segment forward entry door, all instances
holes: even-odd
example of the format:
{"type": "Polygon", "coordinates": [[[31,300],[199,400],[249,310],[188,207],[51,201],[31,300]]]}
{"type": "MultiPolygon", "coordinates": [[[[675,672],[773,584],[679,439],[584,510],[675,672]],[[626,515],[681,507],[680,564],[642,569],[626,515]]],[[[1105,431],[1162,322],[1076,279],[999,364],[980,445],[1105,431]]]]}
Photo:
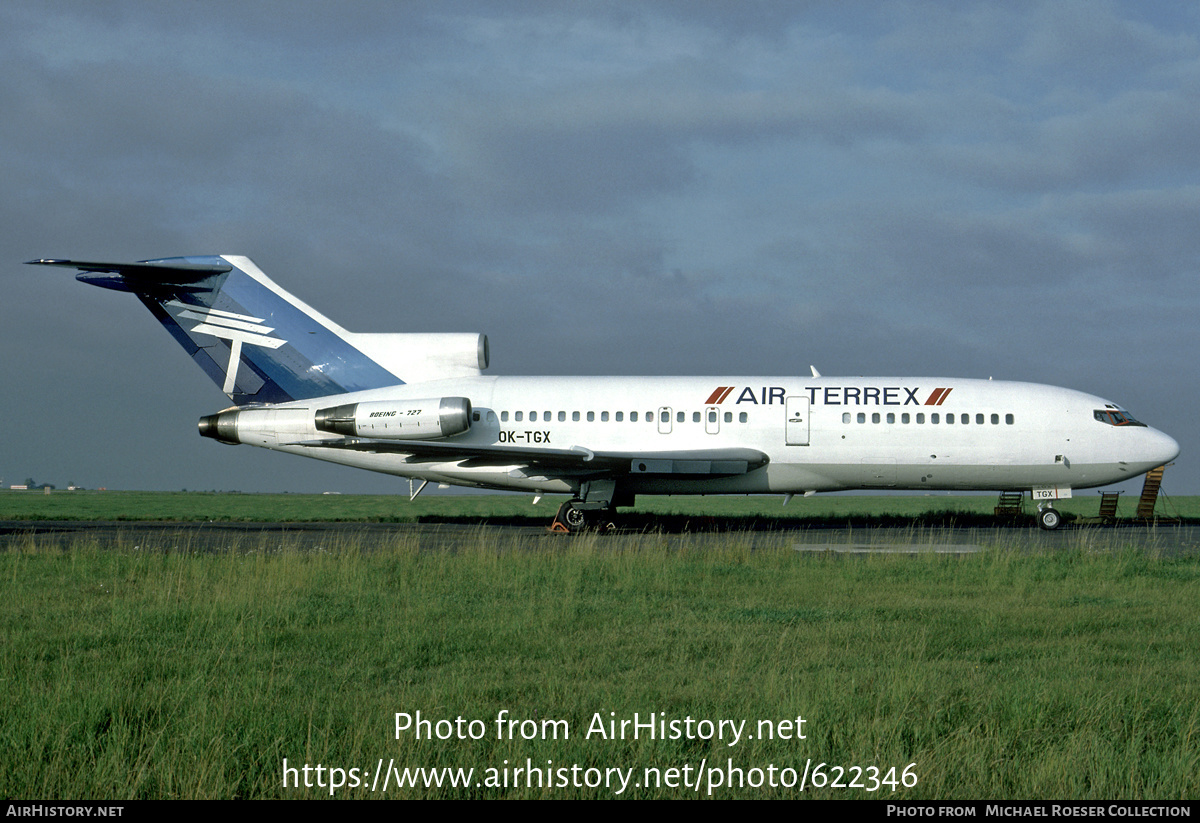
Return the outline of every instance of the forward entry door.
{"type": "Polygon", "coordinates": [[[791,446],[809,446],[810,427],[809,420],[809,413],[810,401],[808,396],[788,396],[785,402],[786,421],[785,426],[785,444],[791,446]]]}

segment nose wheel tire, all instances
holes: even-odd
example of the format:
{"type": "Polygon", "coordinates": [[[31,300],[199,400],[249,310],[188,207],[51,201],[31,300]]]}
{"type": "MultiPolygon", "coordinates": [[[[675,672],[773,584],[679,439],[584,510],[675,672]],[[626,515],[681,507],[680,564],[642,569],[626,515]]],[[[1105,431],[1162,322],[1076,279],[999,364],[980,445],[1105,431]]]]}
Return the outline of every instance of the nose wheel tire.
{"type": "Polygon", "coordinates": [[[1062,522],[1062,515],[1054,509],[1048,507],[1040,510],[1038,514],[1038,522],[1040,527],[1045,530],[1053,530],[1058,529],[1062,522]]]}

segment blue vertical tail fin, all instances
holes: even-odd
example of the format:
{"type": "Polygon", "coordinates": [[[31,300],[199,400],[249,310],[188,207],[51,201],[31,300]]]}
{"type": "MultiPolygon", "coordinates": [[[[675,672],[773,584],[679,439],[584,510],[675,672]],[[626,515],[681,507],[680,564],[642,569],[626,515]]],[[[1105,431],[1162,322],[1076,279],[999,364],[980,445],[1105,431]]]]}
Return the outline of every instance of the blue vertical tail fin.
{"type": "Polygon", "coordinates": [[[424,380],[431,376],[456,376],[486,367],[486,339],[481,335],[454,335],[358,334],[347,331],[275,284],[249,258],[229,255],[166,258],[126,264],[44,259],[30,263],[79,268],[78,280],[94,285],[135,294],[219,387],[238,405],[278,403],[396,385],[406,382],[400,374],[415,370],[424,380]],[[464,343],[476,349],[461,357],[464,343]]]}

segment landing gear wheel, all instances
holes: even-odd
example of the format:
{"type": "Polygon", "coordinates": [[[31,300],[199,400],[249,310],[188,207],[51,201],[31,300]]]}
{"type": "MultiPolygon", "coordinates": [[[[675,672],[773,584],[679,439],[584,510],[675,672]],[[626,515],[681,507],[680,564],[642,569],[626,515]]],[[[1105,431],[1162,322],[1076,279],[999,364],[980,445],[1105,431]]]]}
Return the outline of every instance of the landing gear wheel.
{"type": "Polygon", "coordinates": [[[1045,530],[1056,530],[1062,523],[1062,515],[1054,509],[1048,507],[1040,510],[1038,514],[1038,522],[1040,527],[1045,530]]]}
{"type": "Polygon", "coordinates": [[[578,533],[588,529],[593,529],[603,533],[616,530],[616,524],[609,519],[615,516],[615,507],[609,506],[604,508],[578,498],[562,502],[548,531],[559,534],[578,533]]]}
{"type": "Polygon", "coordinates": [[[548,531],[558,533],[574,533],[583,529],[587,524],[586,512],[575,505],[579,501],[574,500],[564,502],[558,510],[548,531]]]}
{"type": "Polygon", "coordinates": [[[583,528],[586,524],[587,519],[584,510],[569,504],[568,503],[563,513],[563,519],[568,527],[572,531],[576,531],[583,528]]]}

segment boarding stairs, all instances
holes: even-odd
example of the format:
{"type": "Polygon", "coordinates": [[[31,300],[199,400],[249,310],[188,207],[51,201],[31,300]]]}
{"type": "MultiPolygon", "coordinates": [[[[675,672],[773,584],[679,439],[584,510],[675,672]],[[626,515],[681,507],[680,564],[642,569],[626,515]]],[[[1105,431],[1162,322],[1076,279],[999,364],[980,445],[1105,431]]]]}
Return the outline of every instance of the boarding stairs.
{"type": "Polygon", "coordinates": [[[1137,506],[1136,517],[1140,520],[1155,520],[1155,509],[1161,486],[1165,466],[1161,466],[1146,473],[1142,492],[1137,506]]]}
{"type": "Polygon", "coordinates": [[[1099,513],[1099,519],[1105,524],[1114,524],[1117,518],[1117,510],[1120,492],[1101,492],[1101,503],[1099,513]]]}
{"type": "Polygon", "coordinates": [[[1016,517],[1022,514],[1022,504],[1024,497],[1024,493],[1020,491],[1007,491],[1000,494],[997,504],[994,509],[994,513],[996,517],[1016,517]]]}

